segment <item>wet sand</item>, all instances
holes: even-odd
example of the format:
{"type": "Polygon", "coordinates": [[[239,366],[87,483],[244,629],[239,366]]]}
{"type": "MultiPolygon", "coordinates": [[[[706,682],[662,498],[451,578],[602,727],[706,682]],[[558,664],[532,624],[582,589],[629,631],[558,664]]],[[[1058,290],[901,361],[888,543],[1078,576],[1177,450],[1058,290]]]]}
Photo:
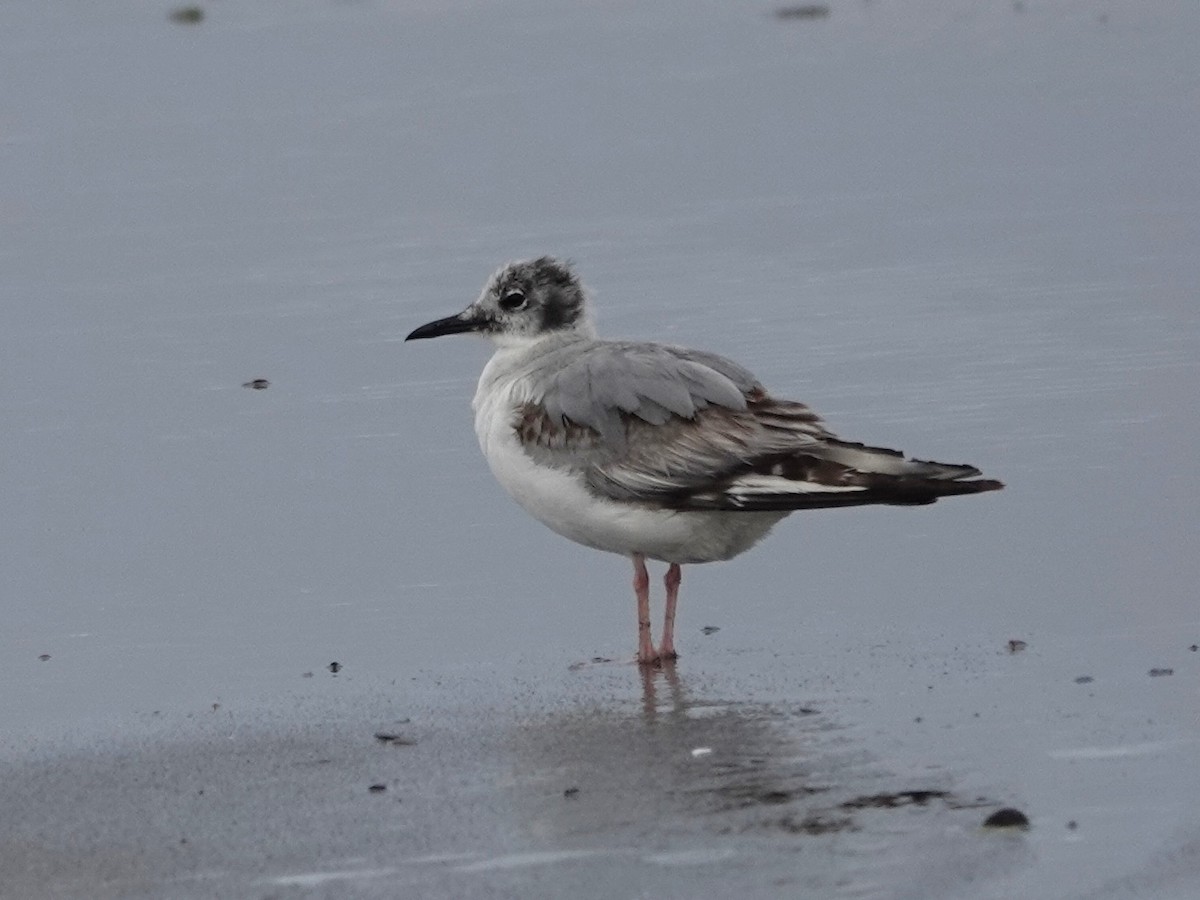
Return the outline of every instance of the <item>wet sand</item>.
{"type": "Polygon", "coordinates": [[[699,647],[676,667],[644,673],[631,663],[589,664],[571,671],[561,661],[471,668],[394,685],[353,677],[354,663],[264,707],[234,703],[184,714],[153,714],[87,746],[61,739],[0,764],[6,897],[410,896],[433,897],[776,896],[1003,897],[1018,889],[1042,896],[1133,896],[1129,884],[1158,896],[1186,896],[1198,874],[1197,833],[1182,829],[1200,781],[1191,687],[1200,659],[1165,635],[1151,635],[1157,654],[1116,638],[1104,645],[1110,660],[1141,655],[1139,663],[1091,665],[1094,681],[1077,685],[1071,647],[1039,644],[1015,654],[1000,646],[961,646],[943,652],[897,637],[873,648],[816,641],[803,655],[699,647]],[[984,828],[989,815],[1013,807],[1029,818],[1029,830],[984,828]],[[1181,677],[1149,677],[1146,662],[1176,660],[1181,677]]]}

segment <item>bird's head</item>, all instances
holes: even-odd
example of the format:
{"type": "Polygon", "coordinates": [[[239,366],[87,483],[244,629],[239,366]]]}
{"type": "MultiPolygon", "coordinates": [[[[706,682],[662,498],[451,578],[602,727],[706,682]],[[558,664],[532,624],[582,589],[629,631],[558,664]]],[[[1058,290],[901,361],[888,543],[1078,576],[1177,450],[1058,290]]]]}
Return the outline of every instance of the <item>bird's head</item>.
{"type": "Polygon", "coordinates": [[[502,345],[528,344],[550,334],[573,332],[591,333],[591,324],[588,316],[586,291],[568,263],[548,256],[511,262],[502,267],[491,276],[478,299],[459,314],[431,322],[416,329],[405,340],[422,339],[457,333],[479,333],[502,345]]]}

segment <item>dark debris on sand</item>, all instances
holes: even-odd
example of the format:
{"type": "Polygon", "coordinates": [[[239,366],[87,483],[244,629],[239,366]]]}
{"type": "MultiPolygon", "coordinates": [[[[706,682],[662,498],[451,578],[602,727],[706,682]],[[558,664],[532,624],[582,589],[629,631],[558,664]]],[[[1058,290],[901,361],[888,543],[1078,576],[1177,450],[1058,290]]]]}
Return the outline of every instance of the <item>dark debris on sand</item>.
{"type": "Polygon", "coordinates": [[[1027,830],[1031,827],[1028,817],[1022,811],[1009,807],[1005,807],[994,812],[985,819],[982,827],[989,828],[1011,828],[1027,830]]]}
{"type": "Polygon", "coordinates": [[[787,20],[809,20],[827,18],[831,13],[831,8],[825,4],[802,4],[776,8],[775,13],[776,18],[787,20]]]}
{"type": "Polygon", "coordinates": [[[203,21],[205,15],[203,9],[198,6],[192,5],[178,8],[172,11],[169,15],[170,21],[180,24],[197,24],[203,21]]]}

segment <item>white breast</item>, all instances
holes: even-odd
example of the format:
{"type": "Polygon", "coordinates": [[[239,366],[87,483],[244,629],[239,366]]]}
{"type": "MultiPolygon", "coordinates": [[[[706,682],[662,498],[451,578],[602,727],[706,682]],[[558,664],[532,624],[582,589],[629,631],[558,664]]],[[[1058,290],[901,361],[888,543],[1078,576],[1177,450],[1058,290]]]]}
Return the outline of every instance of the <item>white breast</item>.
{"type": "Polygon", "coordinates": [[[520,358],[526,354],[501,348],[484,369],[474,401],[475,426],[481,449],[496,479],[526,512],[559,534],[585,546],[624,555],[638,553],[664,562],[695,563],[729,559],[752,547],[787,513],[680,512],[600,497],[591,492],[577,473],[536,463],[522,448],[514,425],[521,406],[534,399],[524,387],[520,358]]]}

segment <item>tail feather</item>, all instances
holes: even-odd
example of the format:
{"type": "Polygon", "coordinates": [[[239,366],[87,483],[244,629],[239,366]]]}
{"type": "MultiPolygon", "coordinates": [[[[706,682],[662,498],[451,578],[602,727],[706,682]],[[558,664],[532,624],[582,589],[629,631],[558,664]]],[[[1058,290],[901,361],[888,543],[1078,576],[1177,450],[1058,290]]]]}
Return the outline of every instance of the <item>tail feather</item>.
{"type": "Polygon", "coordinates": [[[901,476],[918,476],[934,479],[959,480],[978,476],[982,474],[976,467],[965,464],[947,464],[924,460],[907,458],[899,451],[843,441],[838,439],[829,439],[815,452],[826,458],[861,472],[901,476]]]}

